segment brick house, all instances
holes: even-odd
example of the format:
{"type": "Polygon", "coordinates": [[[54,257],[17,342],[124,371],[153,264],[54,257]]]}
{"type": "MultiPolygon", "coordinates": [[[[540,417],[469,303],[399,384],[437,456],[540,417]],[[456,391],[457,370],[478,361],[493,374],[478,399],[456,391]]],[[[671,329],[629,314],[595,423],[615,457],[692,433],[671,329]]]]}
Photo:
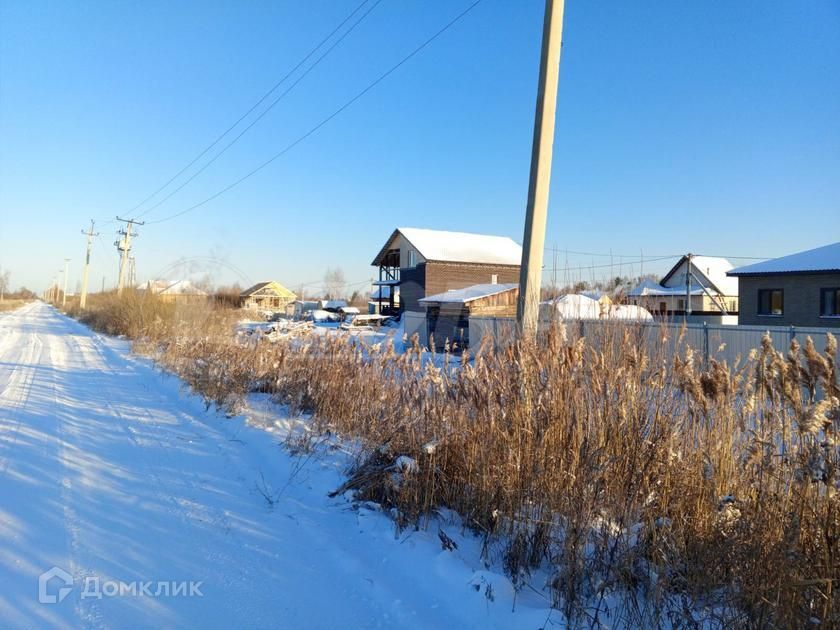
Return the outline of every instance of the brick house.
{"type": "Polygon", "coordinates": [[[394,287],[399,292],[399,305],[383,303],[380,308],[381,313],[398,312],[402,314],[406,334],[419,333],[425,343],[425,308],[419,303],[424,297],[481,284],[495,284],[518,283],[522,250],[519,244],[507,237],[414,228],[396,228],[371,263],[379,269],[379,278],[373,285],[394,287]]]}
{"type": "Polygon", "coordinates": [[[740,303],[739,324],[748,325],[785,325],[809,327],[840,327],[840,242],[833,244],[734,269],[727,274],[738,279],[740,303]]]}

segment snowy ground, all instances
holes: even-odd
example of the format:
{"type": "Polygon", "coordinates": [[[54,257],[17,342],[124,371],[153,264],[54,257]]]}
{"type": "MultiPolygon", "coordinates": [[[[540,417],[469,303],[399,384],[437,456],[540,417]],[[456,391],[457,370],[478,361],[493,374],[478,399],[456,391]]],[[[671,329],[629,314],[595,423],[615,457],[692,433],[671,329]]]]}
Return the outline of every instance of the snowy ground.
{"type": "Polygon", "coordinates": [[[396,538],[391,521],[373,507],[357,509],[345,498],[329,499],[326,494],[340,485],[347,457],[340,449],[314,457],[294,457],[281,445],[283,432],[295,424],[264,400],[256,399],[250,417],[226,418],[206,409],[200,399],[184,392],[179,381],[129,353],[127,343],[99,336],[39,301],[0,318],[0,627],[383,627],[544,627],[560,621],[543,596],[527,588],[514,600],[510,584],[496,568],[486,569],[479,557],[479,542],[450,522],[439,525],[459,544],[457,551],[442,550],[435,523],[427,532],[405,532],[396,538]],[[56,574],[39,590],[39,576],[55,566],[70,575],[56,574]],[[39,602],[66,594],[61,603],[39,602]]]}

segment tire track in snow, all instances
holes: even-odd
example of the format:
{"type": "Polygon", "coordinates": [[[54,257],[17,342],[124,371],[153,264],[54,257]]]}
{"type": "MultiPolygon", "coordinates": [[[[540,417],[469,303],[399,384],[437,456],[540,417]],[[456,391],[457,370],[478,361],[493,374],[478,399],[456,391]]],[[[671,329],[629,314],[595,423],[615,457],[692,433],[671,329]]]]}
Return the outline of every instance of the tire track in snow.
{"type": "MultiPolygon", "coordinates": [[[[139,462],[152,482],[155,497],[161,505],[169,505],[168,512],[186,527],[199,527],[210,535],[194,537],[201,556],[214,566],[237,566],[233,548],[238,547],[234,537],[229,536],[231,527],[227,514],[219,514],[217,508],[208,508],[199,500],[199,495],[208,491],[196,485],[194,472],[177,467],[170,453],[172,449],[158,437],[150,437],[157,445],[166,460],[164,464],[171,470],[178,470],[183,485],[177,487],[158,472],[158,467],[145,455],[147,448],[140,441],[130,419],[111,401],[126,397],[125,388],[116,393],[110,383],[123,382],[134,377],[139,378],[132,366],[130,375],[121,374],[107,358],[93,336],[68,334],[68,338],[74,342],[80,356],[90,360],[92,350],[97,354],[100,362],[96,369],[107,376],[101,380],[105,385],[99,391],[110,414],[117,420],[121,431],[133,446],[139,462]],[[207,512],[218,512],[215,516],[207,518],[207,512]],[[89,345],[83,344],[82,340],[88,341],[89,345]],[[208,539],[214,539],[212,544],[208,543],[208,539]]],[[[143,407],[142,411],[150,420],[157,434],[171,433],[173,429],[170,425],[162,425],[154,420],[147,407],[143,407]]],[[[222,582],[214,585],[227,591],[234,582],[225,571],[221,575],[222,582]]],[[[238,609],[238,603],[234,599],[230,601],[231,608],[238,609]]],[[[243,616],[254,612],[242,609],[243,616]]]]}
{"type": "Polygon", "coordinates": [[[52,399],[54,407],[54,417],[56,421],[56,435],[59,446],[58,452],[62,470],[60,486],[60,499],[63,516],[66,544],[68,551],[68,565],[66,569],[73,578],[76,587],[72,593],[74,598],[74,607],[77,617],[83,624],[85,628],[103,627],[101,610],[95,598],[82,599],[79,587],[90,574],[90,569],[84,569],[79,559],[80,554],[82,525],[74,506],[71,459],[68,442],[66,421],[59,400],[56,357],[54,350],[57,335],[49,336],[48,348],[49,362],[52,367],[51,376],[52,399]]]}
{"type": "MultiPolygon", "coordinates": [[[[17,363],[17,367],[13,368],[11,376],[6,387],[0,397],[0,407],[5,406],[5,401],[10,399],[9,393],[13,388],[18,390],[15,396],[11,397],[10,418],[13,423],[12,433],[10,439],[3,436],[1,441],[7,454],[3,458],[3,462],[0,466],[0,478],[4,478],[7,474],[14,450],[17,445],[21,424],[21,413],[29,398],[36,371],[35,361],[37,348],[39,352],[43,346],[38,334],[32,333],[31,342],[25,351],[26,357],[22,356],[15,362],[9,363],[17,363]],[[21,377],[16,378],[21,373],[21,377]]],[[[4,426],[0,424],[0,432],[4,426]]]]}

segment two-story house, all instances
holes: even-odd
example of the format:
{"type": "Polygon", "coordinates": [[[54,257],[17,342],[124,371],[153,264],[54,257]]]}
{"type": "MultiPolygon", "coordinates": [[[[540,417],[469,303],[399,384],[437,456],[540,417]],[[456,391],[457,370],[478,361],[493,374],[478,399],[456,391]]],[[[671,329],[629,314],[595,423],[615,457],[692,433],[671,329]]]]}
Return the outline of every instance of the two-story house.
{"type": "MultiPolygon", "coordinates": [[[[521,246],[508,237],[415,228],[396,228],[371,263],[379,269],[379,279],[373,284],[398,288],[399,305],[383,303],[379,310],[384,313],[399,311],[402,315],[406,334],[425,331],[425,309],[420,303],[421,298],[479,284],[495,284],[518,283],[522,251],[521,246]]],[[[379,294],[394,295],[397,290],[379,294]]]]}
{"type": "Polygon", "coordinates": [[[710,315],[714,316],[738,314],[739,304],[738,283],[735,279],[727,276],[727,272],[733,269],[733,265],[725,258],[687,254],[683,256],[658,283],[652,280],[645,280],[630,291],[627,296],[629,303],[641,306],[660,317],[681,317],[689,313],[697,316],[710,315]]]}

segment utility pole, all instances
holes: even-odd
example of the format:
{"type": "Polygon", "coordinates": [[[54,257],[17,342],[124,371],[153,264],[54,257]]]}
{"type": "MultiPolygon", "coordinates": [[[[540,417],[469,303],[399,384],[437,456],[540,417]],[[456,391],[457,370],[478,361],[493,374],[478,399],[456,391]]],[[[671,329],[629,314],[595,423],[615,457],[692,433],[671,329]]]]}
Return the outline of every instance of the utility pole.
{"type": "Polygon", "coordinates": [[[691,264],[692,254],[688,252],[686,263],[686,304],[685,315],[689,317],[692,313],[691,302],[691,281],[692,273],[691,269],[692,263],[691,264]]]}
{"type": "Polygon", "coordinates": [[[121,254],[119,269],[118,294],[121,294],[125,285],[127,269],[128,257],[131,247],[131,237],[138,234],[132,234],[132,229],[134,225],[144,225],[144,222],[131,219],[122,219],[117,216],[115,220],[126,223],[126,229],[118,232],[124,237],[114,243],[121,254]]]}
{"type": "Polygon", "coordinates": [[[538,322],[541,279],[552,157],[563,20],[564,0],[546,0],[538,91],[537,97],[530,173],[517,308],[517,323],[522,334],[533,338],[536,334],[538,322]]]}
{"type": "Polygon", "coordinates": [[[64,258],[63,283],[62,308],[65,309],[66,307],[66,293],[67,289],[68,269],[68,264],[70,260],[69,258],[64,258]]]}
{"type": "Polygon", "coordinates": [[[86,300],[87,294],[90,259],[92,248],[93,238],[99,235],[98,233],[94,233],[94,220],[91,220],[91,224],[90,228],[86,233],[83,229],[81,233],[87,236],[86,256],[83,271],[81,292],[80,299],[80,309],[83,310],[86,308],[86,300]]]}

